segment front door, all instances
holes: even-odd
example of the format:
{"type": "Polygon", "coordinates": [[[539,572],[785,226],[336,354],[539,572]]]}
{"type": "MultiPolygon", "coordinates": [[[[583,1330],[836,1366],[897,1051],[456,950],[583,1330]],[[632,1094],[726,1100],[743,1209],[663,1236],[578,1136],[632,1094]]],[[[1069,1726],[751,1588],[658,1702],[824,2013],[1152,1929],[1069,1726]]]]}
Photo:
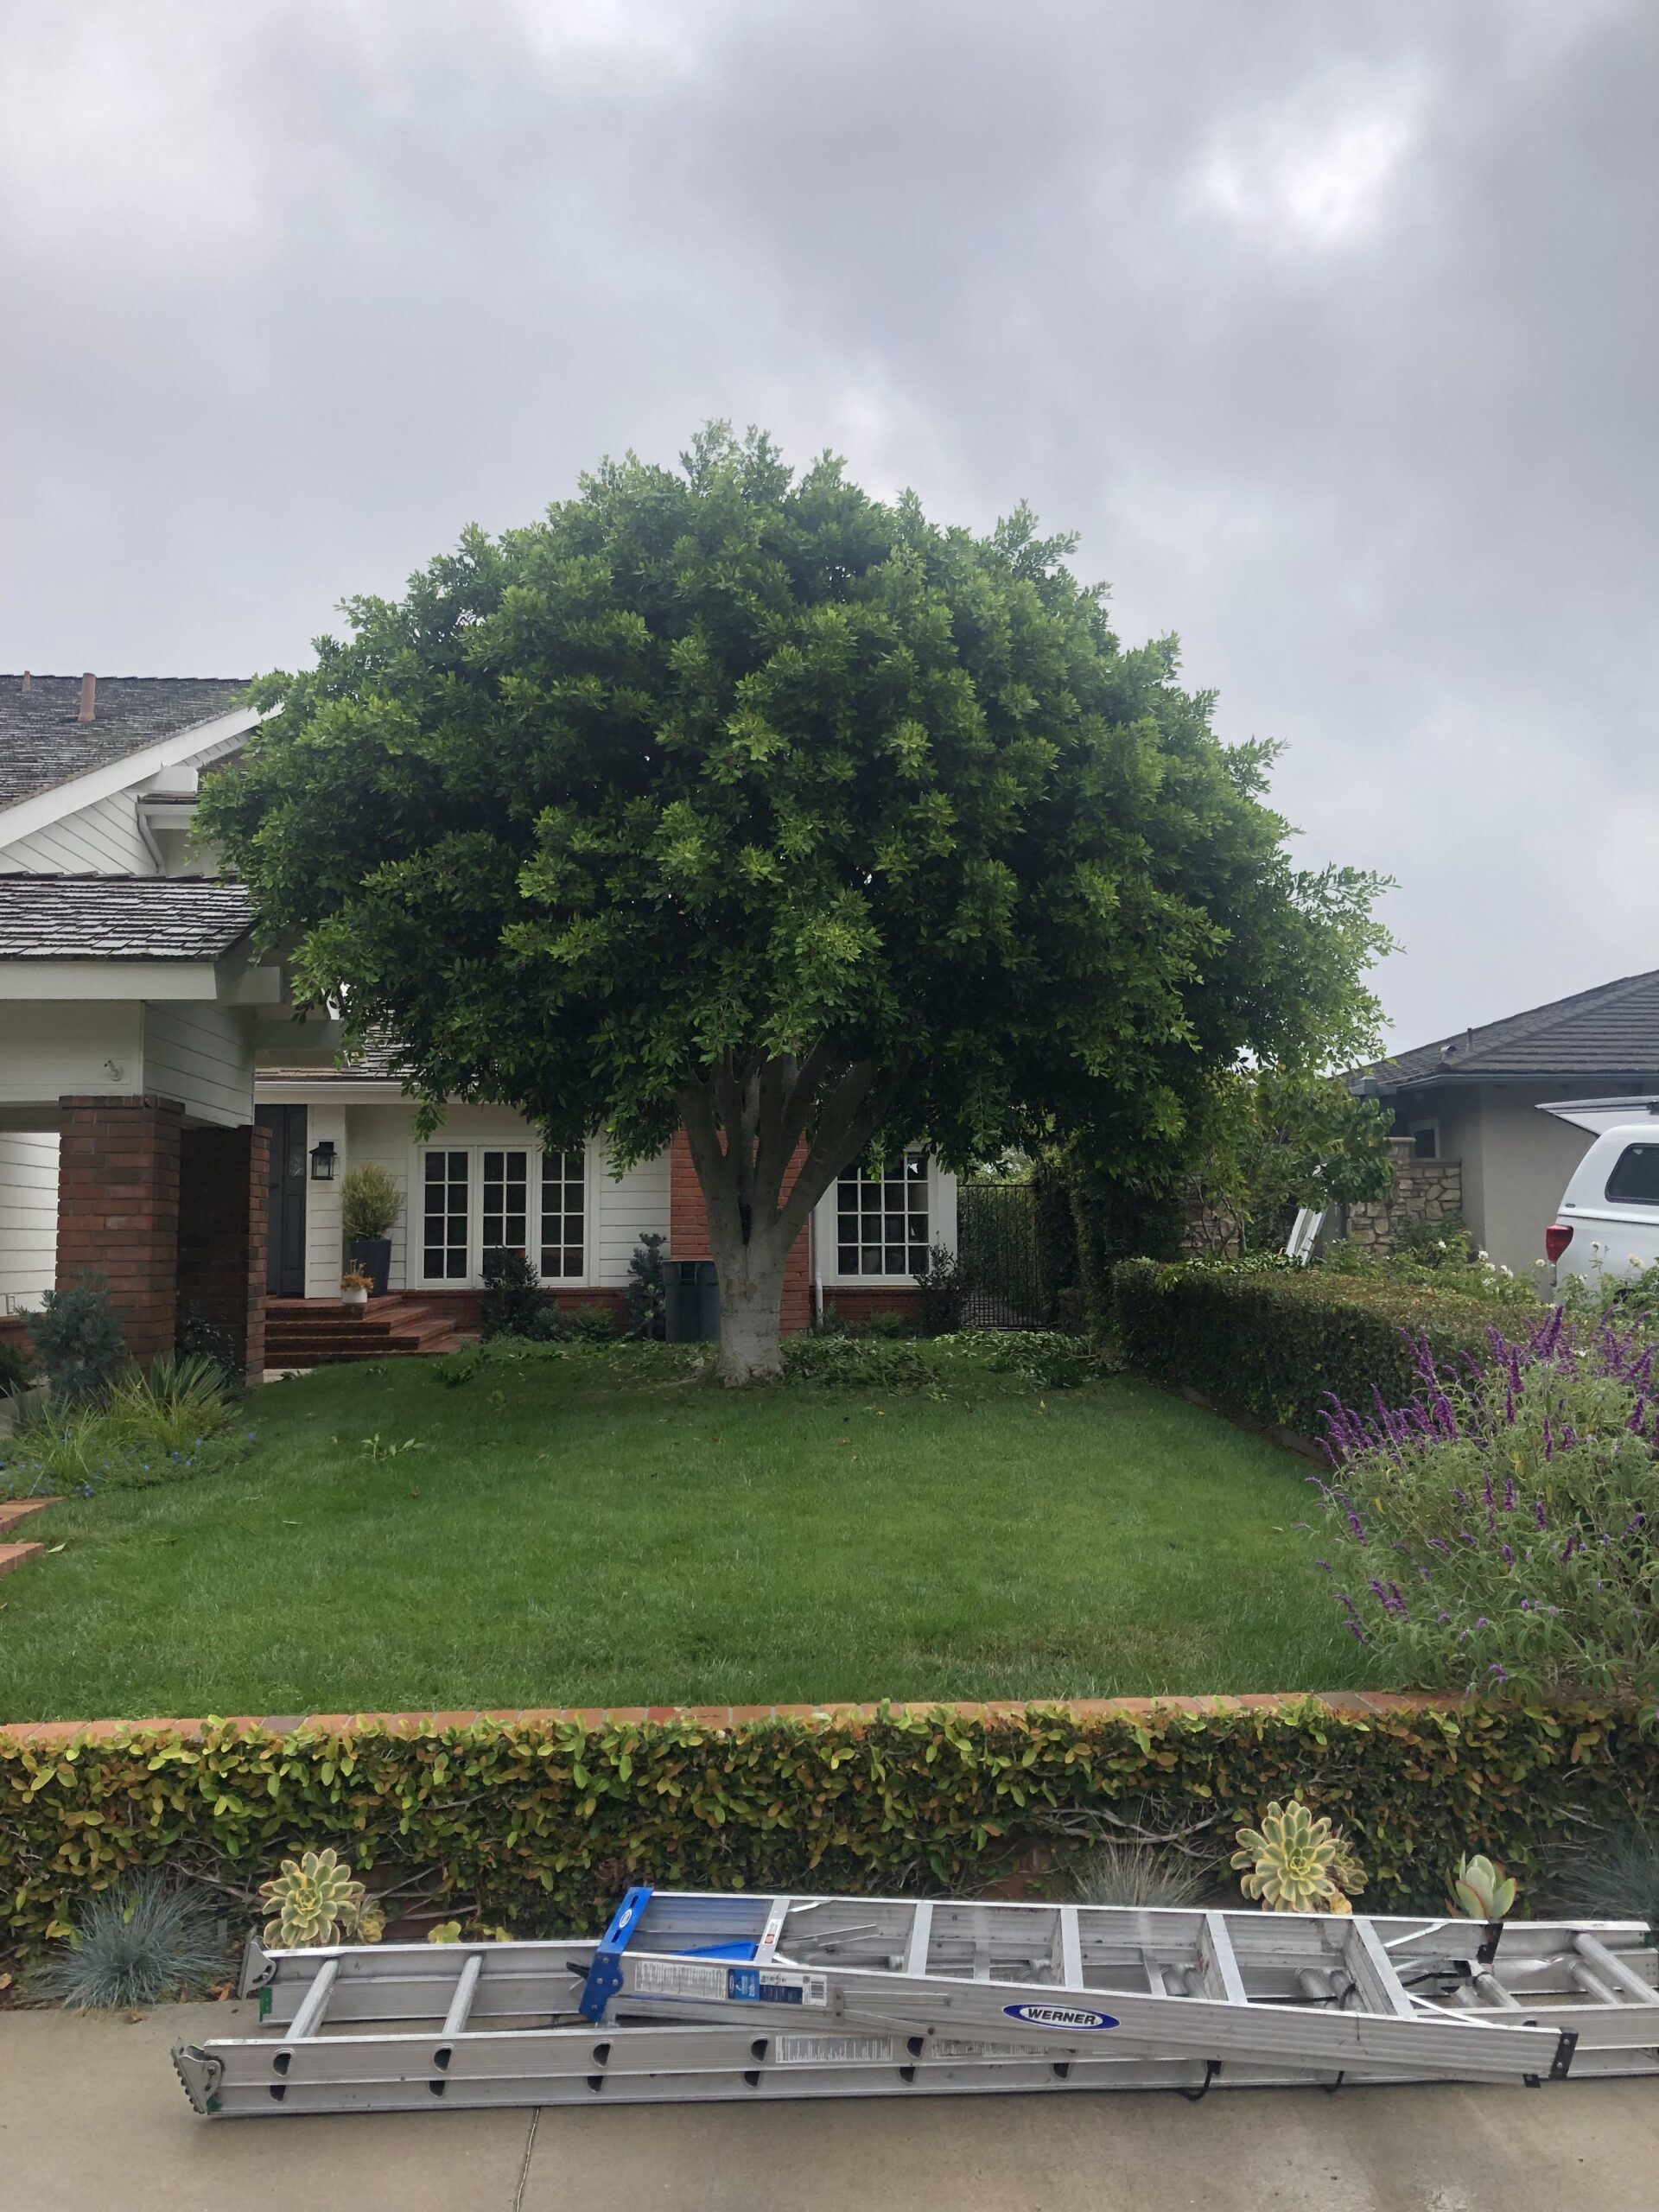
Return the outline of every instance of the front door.
{"type": "Polygon", "coordinates": [[[305,1285],[305,1224],[308,1121],[307,1109],[302,1104],[257,1107],[256,1123],[270,1130],[267,1293],[272,1296],[303,1296],[305,1285]]]}

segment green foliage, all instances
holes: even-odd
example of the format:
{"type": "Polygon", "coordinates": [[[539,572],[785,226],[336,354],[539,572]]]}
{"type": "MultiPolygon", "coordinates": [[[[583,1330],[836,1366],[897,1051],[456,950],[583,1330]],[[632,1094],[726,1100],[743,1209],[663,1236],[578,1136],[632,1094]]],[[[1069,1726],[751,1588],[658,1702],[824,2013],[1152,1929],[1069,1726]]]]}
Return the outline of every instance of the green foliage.
{"type": "Polygon", "coordinates": [[[874,501],[827,454],[796,479],[766,437],[711,426],[676,469],[607,461],[539,522],[493,539],[477,530],[413,579],[403,601],[350,601],[351,639],[321,641],[314,669],[261,678],[251,695],[268,715],[232,767],[206,780],[200,823],[251,890],[265,938],[288,941],[302,998],[341,1000],[351,1044],[384,1029],[400,1039],[429,1114],[453,1096],[509,1103],[569,1144],[604,1122],[618,1165],[654,1154],[683,1123],[691,1130],[728,1313],[744,1286],[728,1262],[753,1243],[781,1258],[806,1211],[842,1168],[926,1136],[954,1166],[1084,1127],[1105,1163],[1133,1182],[1169,1172],[1223,1071],[1245,1054],[1287,1068],[1364,1058],[1376,1011],[1357,980],[1384,938],[1369,917],[1378,882],[1354,870],[1296,871],[1265,794],[1273,748],[1217,741],[1207,694],[1181,690],[1173,639],[1126,651],[1109,626],[1103,587],[1080,584],[1023,508],[986,537],[930,524],[914,497],[874,501]],[[782,1179],[803,1133],[814,1138],[809,1168],[785,1200],[782,1179]]]}
{"type": "Polygon", "coordinates": [[[30,1317],[29,1328],[37,1357],[45,1369],[53,1397],[62,1403],[90,1402],[105,1391],[126,1362],[126,1350],[112,1309],[106,1279],[93,1270],[78,1270],[72,1287],[44,1292],[41,1311],[30,1317]]]}
{"type": "Polygon", "coordinates": [[[1240,1826],[1230,1866],[1243,1872],[1240,1887],[1246,1898],[1260,1899],[1267,1910],[1305,1914],[1347,1913],[1351,1910],[1348,1899],[1365,1887],[1364,1872],[1328,1815],[1315,1818],[1298,1797],[1285,1803],[1269,1802],[1258,1827],[1240,1826]]]}
{"type": "Polygon", "coordinates": [[[1087,1326],[1100,1335],[1114,1327],[1113,1273],[1122,1262],[1136,1257],[1173,1262],[1178,1250],[1185,1219],[1185,1201],[1177,1188],[1150,1192],[1131,1186],[1090,1164],[1080,1143],[1069,1148],[1066,1166],[1077,1277],[1087,1326]]]}
{"type": "Polygon", "coordinates": [[[197,1738],[163,1727],[73,1741],[0,1733],[0,1889],[18,1945],[63,1932],[77,1904],[131,1869],[224,1862],[245,1878],[279,1853],[334,1847],[359,1870],[431,1873],[443,1895],[476,1898],[479,1916],[525,1935],[599,1927],[629,1881],[715,1889],[889,1891],[901,1880],[953,1890],[1046,1834],[1051,1816],[1134,1813],[1162,1833],[1211,1818],[1218,1834],[1294,1794],[1341,1825],[1365,1860],[1377,1910],[1440,1910],[1440,1873],[1470,1847],[1494,1850],[1524,1872],[1569,1860],[1586,1827],[1659,1815],[1659,1744],[1630,1707],[1421,1708],[1405,1700],[1339,1711],[1309,1700],[1273,1707],[989,1712],[880,1710],[873,1718],[779,1719],[715,1728],[701,1719],[523,1721],[321,1726],[283,1733],[214,1720],[197,1738]]]}
{"type": "Polygon", "coordinates": [[[666,1323],[666,1295],[663,1256],[666,1238],[658,1232],[643,1232],[629,1261],[625,1294],[626,1304],[626,1335],[632,1339],[664,1339],[666,1323]]]}
{"type": "Polygon", "coordinates": [[[1218,1085],[1205,1148],[1194,1163],[1191,1194],[1245,1252],[1281,1249],[1298,1210],[1382,1199],[1392,1187],[1389,1112],[1376,1101],[1357,1099],[1337,1077],[1270,1068],[1235,1074],[1218,1085]]]}
{"type": "Polygon", "coordinates": [[[368,1161],[350,1168],[341,1184],[341,1218],[343,1236],[348,1242],[386,1239],[402,1211],[403,1196],[389,1171],[378,1162],[368,1161]]]}
{"type": "Polygon", "coordinates": [[[574,1333],[579,1341],[590,1344],[605,1344],[615,1341],[619,1335],[615,1313],[609,1306],[593,1306],[580,1308],[573,1317],[574,1333]]]}
{"type": "Polygon", "coordinates": [[[149,1871],[124,1877],[82,1898],[73,1911],[66,1947],[32,1979],[30,1993],[77,2010],[133,2008],[188,1994],[199,1995],[224,1972],[223,1948],[213,1916],[188,1890],[176,1885],[162,1872],[149,1871]]]}
{"type": "Polygon", "coordinates": [[[0,1397],[19,1395],[32,1385],[35,1372],[34,1363],[22,1347],[9,1340],[0,1339],[0,1397]]]}
{"type": "Polygon", "coordinates": [[[1517,1893],[1517,1883],[1483,1853],[1461,1858],[1452,1883],[1453,1909],[1466,1917],[1489,1922],[1504,1917],[1512,1910],[1517,1893]]]}
{"type": "Polygon", "coordinates": [[[1644,1827],[1625,1820],[1600,1833],[1578,1836],[1556,1884],[1559,1904],[1565,1913],[1594,1918],[1644,1920],[1659,1940],[1659,1824],[1644,1827]]]}
{"type": "Polygon", "coordinates": [[[1092,1850],[1072,1872],[1073,1887],[1079,1900],[1085,1904],[1141,1909],[1187,1909],[1198,1904],[1211,1885],[1205,1866],[1176,1852],[1141,1842],[1109,1840],[1092,1850]]]}
{"type": "Polygon", "coordinates": [[[785,1382],[838,1386],[857,1389],[931,1389],[938,1388],[935,1374],[917,1342],[873,1336],[866,1331],[857,1335],[826,1330],[791,1337],[783,1344],[785,1382]]]}
{"type": "Polygon", "coordinates": [[[1446,1362],[1461,1351],[1486,1352],[1488,1326],[1501,1319],[1491,1306],[1457,1293],[1294,1268],[1264,1255],[1260,1263],[1192,1262],[1163,1268],[1147,1262],[1122,1262],[1113,1273],[1113,1309],[1119,1348],[1128,1366],[1160,1380],[1201,1389],[1224,1406],[1316,1439],[1332,1394],[1349,1404],[1369,1407],[1376,1387],[1389,1404],[1404,1403],[1417,1388],[1414,1357],[1407,1332],[1427,1338],[1437,1358],[1446,1362]]]}
{"type": "Polygon", "coordinates": [[[1495,1304],[1538,1309],[1540,1294],[1533,1281],[1491,1261],[1485,1252],[1476,1249],[1466,1229],[1456,1216],[1435,1222],[1411,1221],[1396,1226],[1392,1250],[1384,1255],[1349,1238],[1337,1241],[1313,1264],[1320,1273],[1445,1291],[1495,1304]]]}
{"type": "Polygon", "coordinates": [[[1412,1681],[1464,1687],[1520,1682],[1538,1692],[1659,1691],[1659,1426],[1651,1411],[1654,1332],[1632,1318],[1580,1329],[1553,1309],[1522,1338],[1485,1352],[1478,1369],[1439,1370],[1423,1357],[1413,1391],[1388,1409],[1332,1410],[1326,1430],[1340,1465],[1325,1487],[1332,1573],[1351,1631],[1412,1681]]]}
{"type": "Polygon", "coordinates": [[[356,1937],[369,1906],[365,1889],[331,1846],[319,1852],[306,1851],[299,1859],[283,1859],[279,1874],[260,1885],[259,1894],[271,1911],[262,1930],[266,1947],[286,1949],[323,1947],[356,1937]]]}
{"type": "Polygon", "coordinates": [[[499,1248],[485,1252],[482,1265],[484,1288],[481,1301],[481,1326],[486,1341],[502,1335],[537,1338],[546,1326],[543,1318],[547,1311],[537,1272],[524,1252],[499,1248]]]}
{"type": "Polygon", "coordinates": [[[148,1375],[132,1366],[98,1400],[49,1401],[44,1411],[14,1440],[0,1473],[0,1492],[90,1491],[106,1487],[144,1488],[217,1471],[239,1455],[245,1439],[231,1441],[235,1419],[230,1378],[218,1363],[200,1354],[158,1355],[148,1375]]]}
{"type": "Polygon", "coordinates": [[[914,1279],[918,1287],[921,1327],[925,1335],[935,1338],[954,1330],[958,1325],[963,1300],[971,1284],[957,1255],[940,1241],[932,1243],[925,1265],[914,1271],[914,1279]]]}
{"type": "Polygon", "coordinates": [[[245,1351],[229,1325],[196,1301],[181,1298],[178,1303],[174,1347],[178,1353],[206,1357],[229,1375],[238,1374],[245,1364],[245,1351]]]}

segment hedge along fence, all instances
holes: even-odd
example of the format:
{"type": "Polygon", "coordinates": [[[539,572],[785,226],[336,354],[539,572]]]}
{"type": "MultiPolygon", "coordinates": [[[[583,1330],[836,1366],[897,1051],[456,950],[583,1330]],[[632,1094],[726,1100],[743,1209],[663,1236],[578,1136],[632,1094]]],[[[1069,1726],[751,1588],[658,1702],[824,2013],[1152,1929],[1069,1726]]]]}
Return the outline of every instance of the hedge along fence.
{"type": "Polygon", "coordinates": [[[1621,1824],[1659,1812],[1659,1745],[1633,1709],[1468,1708],[1421,1698],[1356,1694],[1327,1698],[1106,1702],[1093,1707],[893,1709],[709,1723],[704,1717],[526,1716],[444,1726],[411,1717],[276,1727],[217,1720],[68,1735],[56,1727],[0,1736],[0,1889],[18,1949],[63,1930],[78,1900],[131,1868],[175,1866],[251,1886],[289,1850],[328,1844],[390,1885],[433,1869],[448,1896],[475,1896],[481,1916],[526,1936],[597,1928],[627,1883],[780,1891],[950,1888],[986,1879],[1016,1847],[1055,1838],[1059,1821],[1112,1815],[1156,1832],[1185,1831],[1220,1870],[1237,1824],[1294,1791],[1348,1827],[1368,1871],[1370,1909],[1440,1908],[1447,1872],[1464,1851],[1488,1850],[1523,1879],[1560,1864],[1585,1823],[1621,1824]]]}
{"type": "Polygon", "coordinates": [[[1541,1308],[1478,1300],[1452,1293],[1305,1270],[1233,1272],[1224,1267],[1134,1260],[1119,1263],[1113,1272],[1114,1319],[1120,1349],[1128,1365],[1154,1378],[1202,1390],[1228,1407],[1318,1440],[1332,1392],[1349,1406],[1370,1408],[1374,1387],[1390,1407],[1407,1403],[1421,1389],[1409,1338],[1427,1338],[1438,1360],[1447,1362],[1465,1352],[1483,1359],[1490,1354],[1490,1329],[1524,1337],[1541,1318],[1541,1308]]]}

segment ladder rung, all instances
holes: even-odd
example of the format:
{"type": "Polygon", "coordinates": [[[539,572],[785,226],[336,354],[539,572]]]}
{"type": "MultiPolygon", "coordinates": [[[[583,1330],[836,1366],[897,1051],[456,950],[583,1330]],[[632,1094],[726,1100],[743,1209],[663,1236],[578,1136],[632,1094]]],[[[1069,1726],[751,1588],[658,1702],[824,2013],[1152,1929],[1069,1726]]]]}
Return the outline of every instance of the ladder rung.
{"type": "Polygon", "coordinates": [[[926,1972],[934,1908],[933,1900],[923,1900],[916,1905],[906,1946],[903,1971],[908,1976],[924,1975],[926,1972]]]}
{"type": "Polygon", "coordinates": [[[302,2041],[312,2036],[321,2023],[339,1969],[339,1959],[331,1957],[322,1964],[307,1992],[283,2039],[285,2043],[302,2041]]]}
{"type": "Polygon", "coordinates": [[[1060,1978],[1064,1986],[1071,1989],[1081,1989],[1084,1986],[1078,1912],[1076,1905],[1062,1905],[1059,1910],[1060,1978]]]}
{"type": "Polygon", "coordinates": [[[1644,1982],[1628,1965],[1592,1935],[1580,1930],[1573,1937],[1573,1948],[1602,1976],[1614,1983],[1636,2002],[1659,2006],[1659,1992],[1644,1982]]]}
{"type": "Polygon", "coordinates": [[[1204,1914],[1205,1936],[1203,1967],[1207,1993],[1230,2004],[1243,2005],[1249,2001],[1233,1944],[1223,1914],[1211,1910],[1204,1914]]]}
{"type": "Polygon", "coordinates": [[[442,2037],[446,2041],[463,2033],[483,1966],[482,1954],[474,1950],[466,1958],[454,1993],[446,2013],[442,2031],[442,2037]]]}

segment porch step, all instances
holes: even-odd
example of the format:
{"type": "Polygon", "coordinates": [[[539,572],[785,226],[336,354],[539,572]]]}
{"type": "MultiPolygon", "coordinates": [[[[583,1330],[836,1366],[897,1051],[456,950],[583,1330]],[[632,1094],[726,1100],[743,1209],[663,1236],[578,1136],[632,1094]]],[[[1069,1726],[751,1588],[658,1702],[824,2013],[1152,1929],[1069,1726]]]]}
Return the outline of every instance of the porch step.
{"type": "Polygon", "coordinates": [[[61,1501],[58,1497],[26,1497],[24,1498],[0,1503],[0,1538],[5,1538],[16,1524],[34,1514],[61,1501]]]}
{"type": "Polygon", "coordinates": [[[271,1300],[266,1308],[266,1364],[274,1367],[297,1367],[448,1352],[462,1341],[452,1314],[430,1309],[419,1300],[396,1295],[372,1301],[361,1317],[347,1317],[334,1300],[271,1300]]]}

